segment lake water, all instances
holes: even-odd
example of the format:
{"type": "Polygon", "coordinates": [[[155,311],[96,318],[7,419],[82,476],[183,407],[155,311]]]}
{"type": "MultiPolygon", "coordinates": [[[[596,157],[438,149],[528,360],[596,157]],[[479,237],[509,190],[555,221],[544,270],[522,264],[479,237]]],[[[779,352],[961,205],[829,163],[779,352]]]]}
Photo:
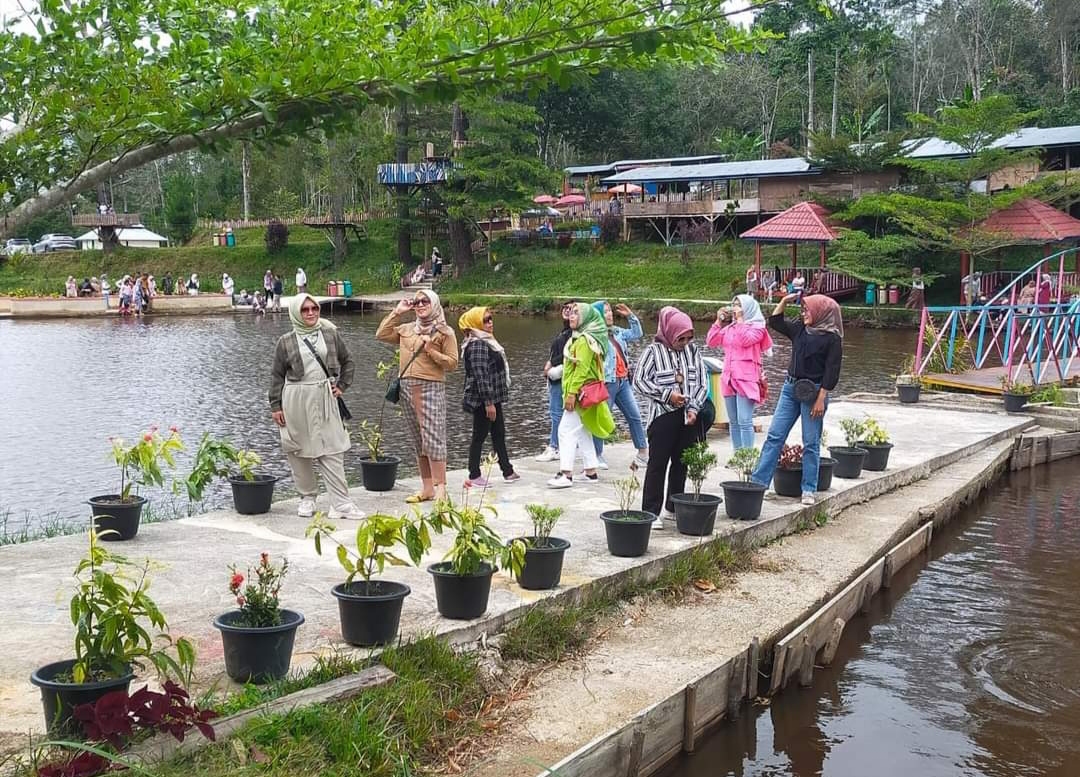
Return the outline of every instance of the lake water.
{"type": "Polygon", "coordinates": [[[910,564],[874,602],[872,612],[849,623],[833,666],[815,671],[812,687],[786,689],[767,707],[746,707],[736,720],[723,726],[689,759],[666,772],[666,777],[999,777],[1070,776],[1080,774],[1080,597],[1080,490],[1075,459],[1012,475],[938,536],[924,562],[910,564]]]}
{"type": "MultiPolygon", "coordinates": [[[[0,393],[6,441],[0,449],[0,518],[7,516],[9,528],[24,521],[39,525],[49,517],[82,517],[88,514],[84,502],[90,496],[118,491],[119,477],[109,457],[108,436],[131,438],[153,424],[179,426],[190,449],[206,431],[261,453],[266,471],[288,478],[288,470],[266,399],[274,342],[289,326],[287,315],[265,317],[239,313],[225,316],[24,321],[0,320],[0,393]]],[[[506,414],[511,457],[535,456],[548,441],[547,395],[541,371],[559,322],[552,318],[500,316],[495,332],[508,351],[513,382],[506,414]]],[[[892,375],[914,339],[913,332],[848,329],[840,392],[891,390],[892,375]]],[[[374,340],[378,316],[336,315],[357,363],[355,381],[345,397],[356,420],[376,416],[386,385],[376,379],[373,365],[392,356],[391,348],[374,340]]],[[[460,409],[463,374],[459,368],[448,380],[449,467],[464,467],[471,430],[469,419],[460,409]]],[[[403,457],[402,474],[416,472],[397,411],[387,413],[385,449],[403,457]]],[[[767,367],[775,382],[787,366],[786,340],[767,367]]],[[[153,509],[185,510],[182,502],[151,491],[153,509]]],[[[346,460],[350,480],[359,482],[359,438],[346,460]]],[[[208,495],[206,508],[227,502],[227,484],[218,484],[208,495]]],[[[289,493],[291,479],[279,484],[279,493],[289,493]]],[[[698,322],[697,329],[702,338],[708,325],[698,322]]],[[[655,322],[647,322],[646,333],[655,331],[655,322]]]]}

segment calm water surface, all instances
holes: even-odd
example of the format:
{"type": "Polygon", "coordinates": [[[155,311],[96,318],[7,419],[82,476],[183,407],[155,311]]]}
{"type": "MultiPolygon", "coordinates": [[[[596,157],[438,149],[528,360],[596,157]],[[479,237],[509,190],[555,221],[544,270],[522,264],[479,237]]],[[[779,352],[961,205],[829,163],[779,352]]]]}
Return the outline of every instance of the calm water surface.
{"type": "MultiPolygon", "coordinates": [[[[266,398],[274,341],[289,328],[287,315],[262,317],[239,313],[233,316],[34,321],[0,320],[0,413],[6,438],[0,452],[0,520],[6,515],[10,526],[25,520],[38,524],[48,516],[85,516],[84,500],[93,495],[116,492],[120,486],[114,465],[108,460],[108,436],[132,437],[152,424],[178,425],[191,449],[205,430],[260,452],[269,472],[288,478],[288,471],[268,409],[266,398]]],[[[513,379],[507,419],[511,457],[534,456],[548,441],[547,394],[541,373],[551,338],[560,327],[556,319],[497,317],[497,335],[507,348],[513,379]]],[[[914,336],[908,331],[850,330],[840,391],[890,390],[892,375],[914,336]]],[[[373,340],[378,317],[339,314],[333,318],[344,331],[357,364],[355,381],[345,397],[356,419],[376,416],[385,385],[376,380],[373,365],[392,356],[391,348],[373,340]]],[[[450,467],[464,467],[471,430],[469,419],[460,410],[463,374],[460,369],[448,378],[448,403],[450,467]]],[[[403,474],[416,470],[400,418],[392,411],[386,420],[387,451],[403,456],[403,474]]],[[[786,368],[787,350],[782,343],[768,368],[775,378],[786,368]]],[[[224,503],[227,486],[219,485],[210,493],[206,507],[224,503]]],[[[360,480],[356,455],[346,456],[349,480],[360,480]]],[[[153,492],[152,506],[169,509],[170,498],[153,492]]],[[[292,480],[285,480],[278,489],[288,493],[292,480]]],[[[646,323],[647,334],[655,330],[654,322],[646,323]]],[[[697,324],[702,338],[708,325],[697,324]]],[[[173,509],[184,509],[178,499],[173,509]]]]}
{"type": "Polygon", "coordinates": [[[668,772],[668,777],[996,777],[1072,776],[1080,774],[1080,559],[1080,481],[1075,460],[1066,460],[1030,473],[1016,473],[937,538],[927,559],[905,569],[896,586],[875,600],[875,610],[848,625],[836,662],[829,669],[816,671],[812,688],[786,690],[768,707],[748,708],[733,724],[723,726],[693,758],[668,772]]]}

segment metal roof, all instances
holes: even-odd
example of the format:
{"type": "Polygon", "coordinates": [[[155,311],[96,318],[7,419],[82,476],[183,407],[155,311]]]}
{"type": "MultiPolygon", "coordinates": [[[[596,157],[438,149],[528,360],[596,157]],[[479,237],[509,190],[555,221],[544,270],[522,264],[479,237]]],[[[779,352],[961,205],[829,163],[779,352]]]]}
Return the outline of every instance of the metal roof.
{"type": "MultiPolygon", "coordinates": [[[[1018,149],[1048,147],[1067,145],[1080,145],[1080,125],[1043,128],[1023,128],[1000,138],[991,145],[995,148],[1018,149]]],[[[953,143],[932,137],[927,139],[918,139],[907,142],[905,148],[915,148],[906,155],[912,158],[958,157],[967,155],[965,151],[953,143]]]]}
{"type": "Polygon", "coordinates": [[[802,242],[807,241],[832,241],[838,237],[838,233],[829,223],[829,212],[818,203],[800,202],[777,215],[742,233],[739,238],[764,241],[802,242]]]}
{"type": "Polygon", "coordinates": [[[606,165],[597,165],[573,166],[564,168],[565,172],[572,176],[579,175],[589,175],[612,172],[614,171],[614,164],[608,164],[606,165]]]}
{"type": "Polygon", "coordinates": [[[667,167],[642,167],[619,173],[603,180],[606,183],[683,181],[781,176],[819,173],[821,169],[812,167],[806,159],[800,158],[743,161],[667,167]]]}
{"type": "Polygon", "coordinates": [[[574,166],[563,168],[570,175],[590,175],[613,172],[626,168],[651,166],[684,165],[716,161],[724,158],[723,154],[713,154],[711,155],[621,160],[602,165],[594,165],[574,166]]]}

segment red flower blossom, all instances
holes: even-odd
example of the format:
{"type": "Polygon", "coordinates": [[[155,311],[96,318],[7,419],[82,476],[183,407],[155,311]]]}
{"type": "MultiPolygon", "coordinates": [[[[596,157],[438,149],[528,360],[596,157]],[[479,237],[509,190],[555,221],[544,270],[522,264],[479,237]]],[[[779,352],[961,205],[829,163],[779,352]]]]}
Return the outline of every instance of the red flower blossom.
{"type": "Polygon", "coordinates": [[[178,434],[179,430],[177,426],[173,425],[169,427],[169,431],[174,434],[178,434]]]}
{"type": "Polygon", "coordinates": [[[244,596],[240,595],[236,599],[238,606],[243,607],[245,604],[246,600],[244,596]]]}
{"type": "Polygon", "coordinates": [[[237,572],[232,575],[230,582],[230,589],[234,592],[240,588],[244,581],[244,578],[242,574],[237,572]]]}
{"type": "Polygon", "coordinates": [[[269,565],[269,555],[266,551],[260,554],[261,565],[265,566],[269,565]]]}
{"type": "Polygon", "coordinates": [[[148,433],[143,436],[144,441],[145,441],[149,442],[153,440],[153,435],[150,433],[148,433]]]}

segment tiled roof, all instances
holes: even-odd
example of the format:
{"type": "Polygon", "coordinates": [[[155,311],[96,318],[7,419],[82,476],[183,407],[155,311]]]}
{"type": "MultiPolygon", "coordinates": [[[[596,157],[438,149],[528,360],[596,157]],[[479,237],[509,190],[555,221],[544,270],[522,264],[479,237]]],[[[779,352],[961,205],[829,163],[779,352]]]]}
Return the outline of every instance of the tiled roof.
{"type": "Polygon", "coordinates": [[[741,234],[740,238],[753,240],[794,242],[799,241],[830,241],[838,238],[838,233],[829,223],[829,212],[819,204],[810,202],[801,202],[741,234]]]}
{"type": "Polygon", "coordinates": [[[1007,208],[994,213],[981,223],[980,228],[990,232],[1007,234],[1019,241],[1042,243],[1057,242],[1080,237],[1080,220],[1035,199],[1029,198],[1018,201],[1007,208]]]}

